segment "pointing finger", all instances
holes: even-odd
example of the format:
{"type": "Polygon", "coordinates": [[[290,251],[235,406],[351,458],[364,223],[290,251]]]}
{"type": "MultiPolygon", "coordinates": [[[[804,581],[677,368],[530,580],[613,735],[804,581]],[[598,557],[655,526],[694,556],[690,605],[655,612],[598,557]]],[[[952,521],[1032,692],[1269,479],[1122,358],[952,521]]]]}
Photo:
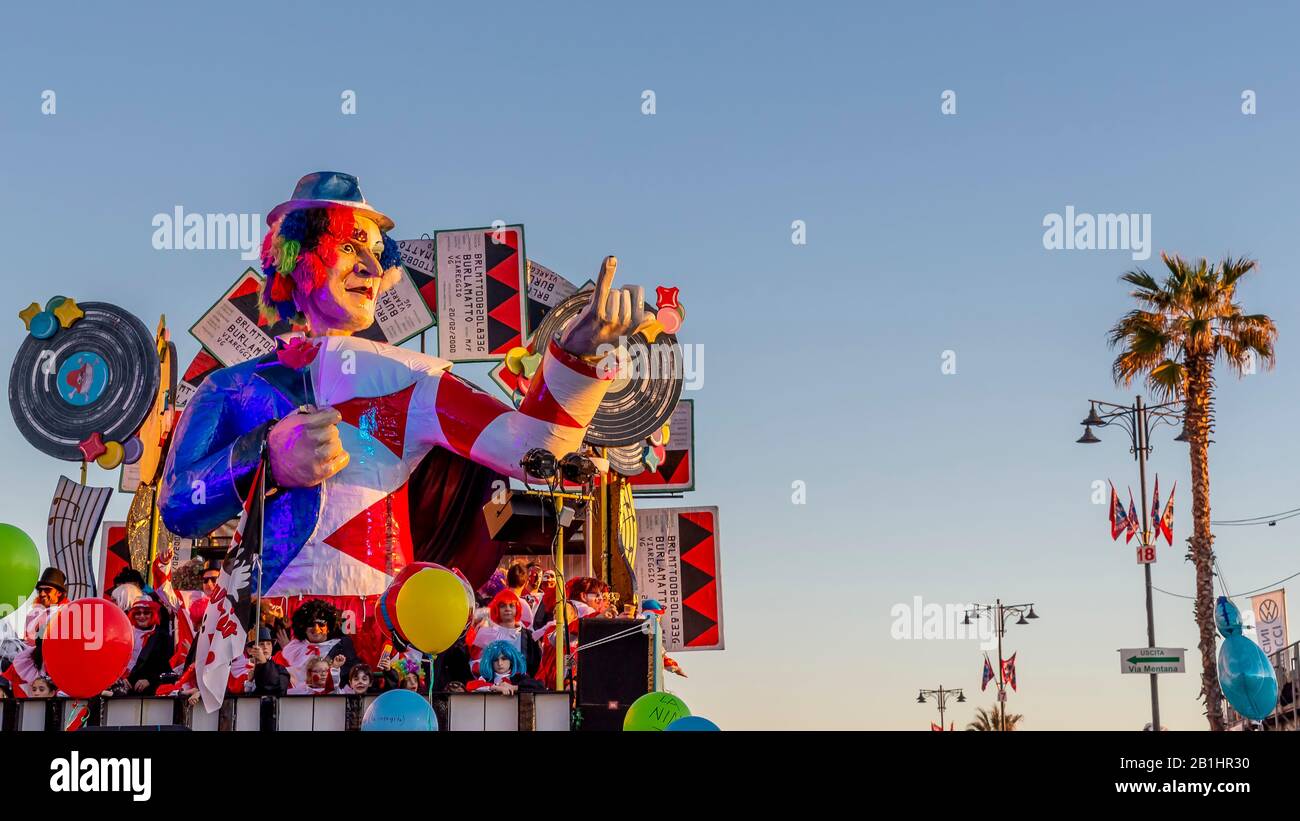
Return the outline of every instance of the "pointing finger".
{"type": "Polygon", "coordinates": [[[611,255],[605,258],[597,278],[596,289],[596,302],[598,306],[606,304],[611,290],[617,267],[617,258],[611,255]]]}

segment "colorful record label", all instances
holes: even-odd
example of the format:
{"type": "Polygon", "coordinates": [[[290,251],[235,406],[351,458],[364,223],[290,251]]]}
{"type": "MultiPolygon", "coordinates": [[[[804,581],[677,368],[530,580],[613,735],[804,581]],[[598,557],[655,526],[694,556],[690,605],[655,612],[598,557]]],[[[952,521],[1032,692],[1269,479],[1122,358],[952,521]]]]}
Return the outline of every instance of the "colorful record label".
{"type": "Polygon", "coordinates": [[[101,397],[109,380],[108,365],[102,357],[90,351],[82,351],[69,356],[58,369],[56,389],[65,402],[77,406],[90,405],[101,397]]]}

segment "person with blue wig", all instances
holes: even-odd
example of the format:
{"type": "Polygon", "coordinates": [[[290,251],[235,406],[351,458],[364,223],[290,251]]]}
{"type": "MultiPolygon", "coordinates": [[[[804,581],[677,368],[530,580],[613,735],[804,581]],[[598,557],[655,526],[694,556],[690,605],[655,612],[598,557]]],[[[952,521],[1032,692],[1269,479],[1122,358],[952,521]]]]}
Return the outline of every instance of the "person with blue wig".
{"type": "Polygon", "coordinates": [[[482,691],[511,695],[519,691],[540,691],[545,689],[542,683],[528,676],[526,670],[526,662],[521,652],[509,641],[499,640],[491,643],[484,650],[480,658],[479,677],[466,685],[466,692],[482,691]]]}

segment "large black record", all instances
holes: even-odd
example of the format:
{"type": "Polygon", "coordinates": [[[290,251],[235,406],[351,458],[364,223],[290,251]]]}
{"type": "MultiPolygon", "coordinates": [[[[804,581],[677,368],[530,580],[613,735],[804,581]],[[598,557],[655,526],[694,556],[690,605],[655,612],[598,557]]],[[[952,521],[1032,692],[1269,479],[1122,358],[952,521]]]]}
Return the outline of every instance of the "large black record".
{"type": "Polygon", "coordinates": [[[140,426],[155,400],[160,380],[159,363],[153,336],[139,319],[115,305],[88,301],[79,305],[86,315],[44,340],[29,335],[20,346],[11,369],[9,388],[10,408],[18,429],[33,446],[50,456],[73,462],[85,458],[77,445],[98,431],[104,441],[125,442],[140,426]]]}
{"type": "MultiPolygon", "coordinates": [[[[652,344],[642,332],[628,337],[626,348],[631,366],[615,378],[588,429],[584,440],[592,445],[610,447],[629,445],[647,437],[668,421],[680,398],[683,388],[683,363],[680,345],[674,334],[660,333],[652,344]]],[[[534,334],[534,351],[544,351],[551,341],[559,338],[561,331],[591,301],[591,290],[586,290],[568,298],[548,313],[534,334]]]]}

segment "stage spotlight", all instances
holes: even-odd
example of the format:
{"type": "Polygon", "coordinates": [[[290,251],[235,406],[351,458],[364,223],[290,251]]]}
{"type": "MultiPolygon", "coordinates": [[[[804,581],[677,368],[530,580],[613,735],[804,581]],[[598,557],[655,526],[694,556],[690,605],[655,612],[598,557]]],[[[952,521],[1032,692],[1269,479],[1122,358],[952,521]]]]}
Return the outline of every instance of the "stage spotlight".
{"type": "Polygon", "coordinates": [[[543,448],[534,448],[527,452],[519,464],[527,475],[540,480],[548,480],[554,477],[557,471],[557,462],[554,454],[543,448]]]}
{"type": "Polygon", "coordinates": [[[561,459],[559,465],[560,473],[566,481],[577,484],[585,484],[589,482],[596,476],[598,471],[592,460],[578,453],[570,453],[561,459]]]}

